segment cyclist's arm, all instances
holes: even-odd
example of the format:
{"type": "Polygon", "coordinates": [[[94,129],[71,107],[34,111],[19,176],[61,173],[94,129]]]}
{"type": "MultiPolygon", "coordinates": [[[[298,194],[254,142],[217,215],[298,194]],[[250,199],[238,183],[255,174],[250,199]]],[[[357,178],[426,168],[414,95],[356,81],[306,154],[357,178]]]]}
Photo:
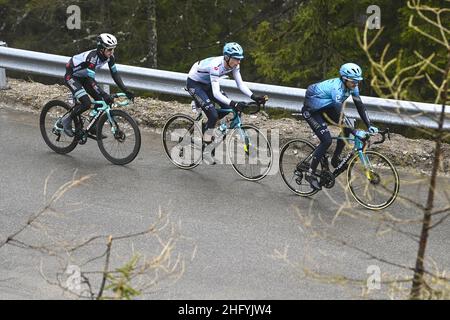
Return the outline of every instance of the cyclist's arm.
{"type": "Polygon", "coordinates": [[[109,61],[108,64],[111,74],[112,77],[114,81],[117,85],[123,92],[127,92],[127,89],[122,80],[117,70],[117,68],[115,64],[115,60],[114,56],[111,56],[109,61]]]}
{"type": "Polygon", "coordinates": [[[215,99],[216,99],[220,102],[226,105],[230,105],[231,101],[231,100],[222,94],[220,89],[219,78],[220,80],[219,76],[211,73],[210,75],[212,91],[215,99]]]}
{"type": "Polygon", "coordinates": [[[95,76],[96,72],[95,71],[95,64],[90,61],[89,55],[88,54],[87,61],[88,65],[87,66],[87,73],[88,77],[92,78],[95,82],[95,76]]]}
{"type": "Polygon", "coordinates": [[[360,116],[362,120],[369,129],[370,126],[370,121],[364,105],[359,94],[359,90],[356,88],[352,93],[352,97],[355,105],[360,116]]]}
{"type": "Polygon", "coordinates": [[[241,92],[245,94],[246,96],[251,97],[253,93],[252,92],[243,81],[240,72],[240,68],[238,67],[233,70],[233,76],[236,83],[241,92]]]}

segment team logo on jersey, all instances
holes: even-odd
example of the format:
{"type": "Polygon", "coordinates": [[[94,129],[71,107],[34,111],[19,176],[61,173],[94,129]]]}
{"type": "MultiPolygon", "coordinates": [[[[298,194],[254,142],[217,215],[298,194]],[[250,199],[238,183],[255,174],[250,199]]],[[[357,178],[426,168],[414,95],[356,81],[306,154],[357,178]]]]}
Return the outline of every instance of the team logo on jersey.
{"type": "Polygon", "coordinates": [[[311,116],[310,112],[308,111],[304,111],[302,112],[304,119],[309,119],[311,116]]]}

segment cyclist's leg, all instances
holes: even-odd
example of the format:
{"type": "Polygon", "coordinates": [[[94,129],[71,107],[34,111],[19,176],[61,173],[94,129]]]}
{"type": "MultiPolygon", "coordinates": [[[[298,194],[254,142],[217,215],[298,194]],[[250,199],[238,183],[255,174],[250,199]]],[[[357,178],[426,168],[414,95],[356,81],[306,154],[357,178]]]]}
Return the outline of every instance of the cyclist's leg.
{"type": "Polygon", "coordinates": [[[328,129],[326,121],[325,121],[321,111],[312,111],[312,113],[308,107],[303,107],[302,111],[304,117],[306,121],[320,141],[320,144],[316,148],[312,155],[312,159],[310,168],[315,172],[321,159],[325,154],[332,142],[331,135],[328,129]]]}
{"type": "Polygon", "coordinates": [[[64,128],[64,132],[69,136],[73,137],[72,126],[72,120],[77,121],[79,115],[86,110],[90,108],[91,102],[89,97],[86,91],[81,83],[79,78],[74,77],[73,78],[69,72],[65,77],[65,83],[68,87],[72,93],[75,98],[79,100],[81,104],[76,104],[72,111],[68,116],[63,119],[62,123],[64,128]]]}
{"type": "MultiPolygon", "coordinates": [[[[215,98],[212,91],[212,87],[211,86],[207,92],[208,96],[210,96],[212,101],[218,105],[220,106],[220,108],[226,109],[230,109],[231,107],[221,102],[215,98]]],[[[219,120],[226,116],[228,114],[224,112],[219,112],[218,115],[218,120],[219,120]]],[[[221,90],[221,92],[225,97],[229,97],[228,96],[225,92],[221,90]]]]}
{"type": "Polygon", "coordinates": [[[99,101],[105,100],[105,99],[108,95],[97,83],[94,79],[87,77],[88,78],[83,78],[82,84],[88,94],[94,98],[94,100],[99,101]]]}
{"type": "MultiPolygon", "coordinates": [[[[100,101],[105,100],[105,97],[109,95],[100,87],[94,79],[90,78],[84,78],[82,83],[84,88],[90,96],[94,98],[95,101],[100,101]]],[[[97,128],[96,123],[89,129],[89,133],[92,135],[96,135],[97,133],[97,128]]],[[[103,134],[102,134],[101,138],[104,139],[107,137],[103,134]]],[[[89,109],[84,109],[81,113],[87,110],[89,109]]],[[[95,107],[99,105],[95,105],[94,107],[95,107]]]]}
{"type": "Polygon", "coordinates": [[[304,118],[315,134],[320,140],[320,144],[316,148],[312,155],[312,159],[309,171],[305,177],[310,184],[313,189],[321,189],[316,176],[317,175],[316,171],[319,163],[322,158],[325,154],[327,150],[330,146],[332,142],[331,135],[328,129],[327,124],[322,115],[322,112],[318,111],[315,112],[306,106],[304,106],[302,111],[304,118]]]}
{"type": "Polygon", "coordinates": [[[208,119],[205,130],[204,135],[204,142],[211,142],[213,134],[214,129],[218,118],[218,114],[216,109],[211,98],[207,92],[210,86],[191,80],[193,79],[188,78],[187,83],[187,87],[189,91],[195,100],[205,113],[208,119]]]}
{"type": "MultiPolygon", "coordinates": [[[[342,112],[342,103],[334,103],[333,107],[326,110],[326,119],[332,123],[339,126],[341,130],[340,136],[345,138],[349,137],[352,131],[353,127],[352,123],[349,120],[342,112]]],[[[338,139],[336,147],[333,155],[331,161],[333,167],[337,167],[341,161],[340,156],[345,146],[346,141],[342,139],[338,139]]]]}

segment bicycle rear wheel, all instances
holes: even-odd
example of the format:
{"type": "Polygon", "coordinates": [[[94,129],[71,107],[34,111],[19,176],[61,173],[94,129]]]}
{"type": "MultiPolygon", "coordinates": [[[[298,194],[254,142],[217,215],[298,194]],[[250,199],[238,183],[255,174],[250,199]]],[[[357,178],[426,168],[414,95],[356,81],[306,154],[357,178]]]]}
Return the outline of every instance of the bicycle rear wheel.
{"type": "Polygon", "coordinates": [[[244,125],[239,128],[235,128],[229,136],[227,146],[229,159],[233,168],[239,176],[247,180],[256,181],[263,179],[269,172],[271,168],[273,160],[273,154],[271,145],[263,133],[256,127],[252,125],[244,125]]]}
{"type": "Polygon", "coordinates": [[[203,152],[202,149],[203,145],[202,132],[201,128],[195,123],[194,119],[189,116],[182,114],[175,114],[165,124],[162,131],[162,143],[166,155],[171,162],[178,167],[184,169],[192,169],[199,165],[202,159],[203,152]]]}
{"type": "Polygon", "coordinates": [[[101,116],[97,124],[97,142],[100,150],[107,160],[117,165],[124,165],[129,163],[134,160],[140,150],[141,142],[141,136],[139,128],[137,124],[129,114],[122,110],[110,110],[110,114],[113,121],[111,124],[106,113],[101,116]]]}
{"type": "Polygon", "coordinates": [[[374,151],[369,150],[364,153],[364,164],[357,154],[350,160],[347,174],[348,186],[351,193],[358,203],[364,207],[373,210],[380,210],[386,208],[392,204],[398,195],[400,182],[397,170],[389,160],[383,155],[374,151]]]}
{"type": "MultiPolygon", "coordinates": [[[[69,105],[62,101],[56,100],[50,100],[43,108],[40,115],[40,129],[42,137],[48,146],[54,151],[60,154],[66,154],[74,150],[78,143],[75,137],[70,137],[65,134],[62,127],[61,121],[64,115],[71,109],[69,105]]],[[[73,127],[74,123],[72,123],[73,127]]]]}
{"type": "MultiPolygon", "coordinates": [[[[305,178],[305,172],[310,168],[310,157],[315,148],[313,144],[306,140],[300,139],[295,139],[287,142],[281,149],[279,161],[279,168],[281,177],[289,189],[296,194],[302,196],[311,196],[319,191],[312,188],[305,178]]],[[[321,172],[321,165],[320,162],[316,171],[321,172]]]]}

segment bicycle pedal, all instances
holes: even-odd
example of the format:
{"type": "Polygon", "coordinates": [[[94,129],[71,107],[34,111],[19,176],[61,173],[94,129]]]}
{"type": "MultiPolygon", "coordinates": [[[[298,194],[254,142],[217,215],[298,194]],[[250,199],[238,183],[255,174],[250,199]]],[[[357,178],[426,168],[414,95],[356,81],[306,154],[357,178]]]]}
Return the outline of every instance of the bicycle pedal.
{"type": "Polygon", "coordinates": [[[216,165],[216,162],[214,156],[211,152],[203,152],[202,158],[204,162],[208,165],[216,165]]]}

